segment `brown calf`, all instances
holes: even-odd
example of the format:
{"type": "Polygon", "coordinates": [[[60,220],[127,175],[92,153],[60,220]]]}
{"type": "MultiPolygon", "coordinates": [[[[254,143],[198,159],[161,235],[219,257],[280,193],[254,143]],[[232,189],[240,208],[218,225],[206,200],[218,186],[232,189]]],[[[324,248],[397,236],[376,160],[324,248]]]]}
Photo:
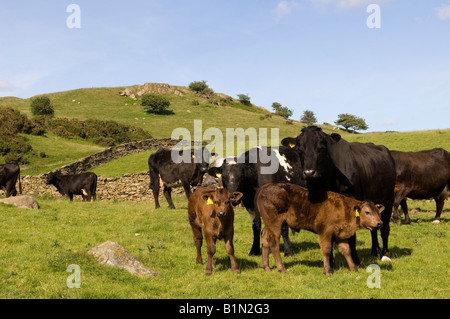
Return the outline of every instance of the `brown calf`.
{"type": "Polygon", "coordinates": [[[197,251],[196,264],[202,264],[201,247],[204,234],[207,245],[207,254],[208,256],[205,275],[211,275],[213,266],[213,259],[216,249],[215,243],[217,239],[225,239],[226,250],[230,257],[232,269],[234,273],[240,273],[234,254],[233,238],[234,234],[234,212],[232,204],[237,201],[242,197],[242,193],[238,192],[230,193],[224,188],[216,188],[211,186],[209,187],[199,187],[190,195],[188,203],[188,210],[189,220],[192,230],[197,251]]]}
{"type": "Polygon", "coordinates": [[[270,183],[261,187],[256,196],[257,207],[265,226],[262,233],[262,267],[269,272],[269,246],[280,272],[287,272],[282,262],[279,250],[279,242],[281,231],[281,225],[285,221],[294,232],[303,229],[319,234],[319,243],[324,259],[324,274],[331,277],[330,255],[332,251],[332,241],[336,242],[340,252],[344,255],[351,270],[357,271],[357,267],[353,261],[347,239],[355,234],[358,229],[365,228],[372,230],[380,228],[383,224],[380,218],[381,213],[384,209],[384,205],[376,205],[371,202],[356,200],[331,191],[309,194],[307,189],[297,185],[286,183],[270,183]]]}

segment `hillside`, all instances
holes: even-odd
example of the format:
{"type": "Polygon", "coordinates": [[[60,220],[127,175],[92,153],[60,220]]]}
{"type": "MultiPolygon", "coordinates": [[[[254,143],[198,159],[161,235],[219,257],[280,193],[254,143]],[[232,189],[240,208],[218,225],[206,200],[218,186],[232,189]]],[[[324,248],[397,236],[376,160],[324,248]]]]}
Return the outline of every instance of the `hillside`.
{"type": "MultiPolygon", "coordinates": [[[[55,109],[55,117],[75,118],[81,120],[93,119],[102,120],[113,120],[123,124],[142,128],[156,138],[170,137],[174,128],[187,128],[194,139],[194,120],[202,120],[203,133],[207,128],[218,128],[225,138],[227,128],[241,129],[255,128],[258,133],[258,128],[267,128],[270,142],[270,128],[279,128],[279,138],[298,135],[304,124],[297,121],[287,121],[263,108],[255,106],[244,106],[237,100],[224,94],[218,93],[209,98],[196,94],[187,87],[153,83],[128,87],[100,88],[88,88],[45,94],[51,99],[55,109]],[[147,114],[140,104],[140,96],[143,92],[163,94],[172,102],[170,108],[175,113],[170,115],[147,114]]],[[[36,154],[44,152],[48,157],[32,156],[29,164],[23,166],[23,174],[36,174],[43,173],[103,149],[104,148],[87,141],[76,139],[68,140],[47,132],[46,136],[22,135],[32,146],[36,154]]],[[[353,134],[334,129],[330,126],[321,125],[325,133],[338,132],[349,141],[368,142],[382,144],[391,149],[411,151],[440,147],[450,150],[450,129],[442,130],[399,133],[375,133],[353,134]]],[[[0,107],[14,107],[31,118],[30,103],[31,99],[23,99],[12,97],[0,98],[0,107]]],[[[249,147],[247,143],[234,150],[238,153],[249,147]]]]}

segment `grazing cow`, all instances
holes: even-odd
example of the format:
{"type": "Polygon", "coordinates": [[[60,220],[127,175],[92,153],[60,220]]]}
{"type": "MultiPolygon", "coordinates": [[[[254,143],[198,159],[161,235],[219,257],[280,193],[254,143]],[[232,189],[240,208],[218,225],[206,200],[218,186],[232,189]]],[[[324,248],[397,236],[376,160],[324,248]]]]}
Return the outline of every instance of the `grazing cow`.
{"type": "Polygon", "coordinates": [[[321,192],[309,193],[307,189],[297,185],[286,183],[271,183],[263,186],[259,189],[256,198],[258,210],[264,223],[264,228],[262,234],[262,267],[269,272],[269,247],[273,255],[279,272],[287,272],[282,262],[279,250],[279,242],[282,222],[286,222],[293,231],[304,229],[311,231],[319,235],[319,243],[324,259],[324,266],[323,271],[325,275],[331,276],[331,267],[329,257],[332,251],[332,240],[336,243],[340,252],[344,255],[351,270],[357,272],[357,267],[353,261],[347,240],[359,229],[364,228],[371,230],[380,228],[383,224],[380,218],[380,214],[384,209],[383,205],[376,205],[369,201],[359,201],[334,192],[321,192]]]}
{"type": "MultiPolygon", "coordinates": [[[[382,218],[383,222],[381,233],[383,244],[382,253],[380,249],[376,230],[372,231],[372,255],[382,255],[382,261],[389,260],[388,240],[390,229],[389,223],[391,216],[394,197],[394,189],[396,176],[395,169],[395,164],[389,151],[386,147],[369,143],[350,143],[341,138],[339,134],[334,133],[329,136],[318,127],[312,125],[302,129],[302,133],[295,138],[286,138],[282,140],[282,145],[291,145],[299,153],[303,170],[303,175],[307,182],[307,187],[310,191],[317,190],[330,190],[360,200],[365,200],[382,204],[385,208],[382,218]]],[[[354,262],[359,265],[359,259],[356,253],[356,235],[349,240],[354,262]]]]}
{"type": "Polygon", "coordinates": [[[91,201],[91,199],[96,200],[97,176],[95,173],[90,172],[72,175],[62,175],[58,172],[50,172],[47,177],[46,184],[55,186],[60,194],[64,196],[67,195],[72,202],[73,200],[73,195],[82,195],[83,201],[91,201]]]}
{"type": "Polygon", "coordinates": [[[189,198],[188,203],[188,215],[197,252],[196,263],[202,264],[201,248],[204,235],[207,246],[207,256],[208,256],[205,275],[211,275],[213,266],[213,259],[216,249],[216,240],[224,239],[227,253],[230,256],[231,266],[234,273],[240,273],[234,254],[233,238],[234,234],[234,216],[233,203],[237,201],[242,197],[242,193],[237,192],[229,193],[225,188],[208,187],[198,187],[189,198]]]}
{"type": "MultiPolygon", "coordinates": [[[[221,174],[218,170],[213,176],[208,173],[209,174],[206,174],[203,180],[202,185],[204,187],[212,186],[219,187],[223,186],[223,182],[222,179],[221,174]]],[[[235,156],[228,156],[226,157],[219,157],[214,160],[209,166],[209,170],[210,169],[214,167],[221,167],[224,163],[228,162],[237,162],[237,157],[235,156]]]]}
{"type": "Polygon", "coordinates": [[[169,205],[169,209],[175,209],[171,196],[172,187],[181,183],[188,199],[191,193],[191,186],[201,186],[203,175],[207,172],[210,158],[214,158],[215,154],[211,154],[206,148],[187,150],[177,150],[161,149],[151,155],[148,160],[150,179],[150,189],[152,189],[155,201],[155,208],[160,208],[159,199],[159,190],[163,186],[163,193],[169,205]]]}
{"type": "MultiPolygon", "coordinates": [[[[277,147],[263,147],[259,146],[251,149],[234,160],[225,161],[222,166],[208,169],[208,174],[215,176],[219,173],[222,179],[223,185],[229,192],[233,192],[238,191],[243,193],[242,203],[249,213],[252,220],[252,225],[254,237],[252,246],[249,255],[260,255],[261,221],[259,215],[255,213],[255,204],[254,200],[257,190],[263,185],[267,183],[279,181],[284,181],[304,186],[306,186],[306,182],[302,177],[301,163],[297,152],[288,147],[283,146],[277,147]]],[[[284,252],[285,256],[290,256],[294,254],[289,238],[288,226],[284,223],[283,230],[284,252]]]]}
{"type": "Polygon", "coordinates": [[[395,190],[395,196],[392,217],[395,223],[400,224],[400,220],[398,212],[398,207],[400,204],[405,215],[405,224],[411,224],[406,201],[406,197],[413,199],[423,199],[434,198],[436,205],[436,214],[433,222],[440,223],[440,217],[445,201],[448,196],[450,181],[450,153],[440,147],[435,149],[416,152],[410,152],[390,151],[396,165],[396,172],[397,176],[395,190]]]}
{"type": "Polygon", "coordinates": [[[0,189],[5,188],[6,197],[13,196],[17,196],[17,190],[15,186],[18,179],[19,181],[19,191],[22,195],[22,190],[20,178],[20,169],[19,165],[15,164],[0,164],[0,189]]]}

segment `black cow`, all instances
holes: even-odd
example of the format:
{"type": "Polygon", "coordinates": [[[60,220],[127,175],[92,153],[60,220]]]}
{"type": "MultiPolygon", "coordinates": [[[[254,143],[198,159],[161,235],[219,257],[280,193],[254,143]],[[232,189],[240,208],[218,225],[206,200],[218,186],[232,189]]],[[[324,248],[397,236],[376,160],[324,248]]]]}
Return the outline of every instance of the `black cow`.
{"type": "Polygon", "coordinates": [[[450,181],[450,153],[440,147],[435,149],[416,152],[410,152],[390,151],[395,162],[397,177],[395,189],[395,196],[392,217],[395,223],[400,224],[400,220],[398,212],[398,207],[400,204],[405,216],[405,224],[411,224],[406,201],[406,197],[413,199],[423,199],[434,198],[436,202],[436,213],[434,222],[439,223],[445,200],[448,196],[450,181]]]}
{"type": "MultiPolygon", "coordinates": [[[[330,190],[360,200],[369,200],[384,205],[385,209],[382,215],[383,226],[380,231],[383,243],[382,260],[389,260],[388,240],[390,229],[389,223],[391,216],[394,197],[394,189],[396,176],[395,169],[395,164],[389,151],[386,147],[367,143],[350,143],[341,138],[339,134],[334,133],[329,136],[318,127],[312,125],[302,129],[302,133],[295,138],[286,138],[282,140],[282,145],[290,145],[299,153],[303,169],[303,176],[307,181],[307,187],[310,191],[317,190],[330,190]]],[[[372,255],[381,255],[376,231],[372,231],[372,255]]],[[[352,257],[355,263],[359,265],[359,259],[356,253],[356,236],[349,240],[352,251],[352,257]]]]}
{"type": "MultiPolygon", "coordinates": [[[[302,177],[302,173],[300,159],[297,152],[288,147],[281,146],[279,147],[259,147],[253,148],[244,153],[235,160],[226,160],[221,167],[212,167],[208,170],[208,174],[213,176],[219,175],[222,179],[223,186],[230,192],[243,192],[242,203],[249,213],[252,219],[252,225],[254,237],[250,255],[261,255],[260,245],[261,223],[260,217],[256,210],[255,199],[256,192],[262,185],[273,182],[287,182],[297,184],[302,186],[306,186],[306,182],[302,177]]],[[[285,256],[293,255],[293,250],[288,237],[288,227],[284,222],[282,232],[284,243],[284,252],[285,256]]]]}
{"type": "Polygon", "coordinates": [[[60,194],[64,196],[66,195],[69,196],[70,201],[73,201],[73,195],[82,195],[83,201],[91,201],[91,197],[95,202],[96,198],[97,176],[95,173],[90,172],[72,175],[61,175],[60,172],[50,172],[47,177],[46,184],[55,186],[60,194]]]}
{"type": "Polygon", "coordinates": [[[20,169],[19,165],[15,164],[0,164],[0,189],[5,188],[6,197],[13,196],[17,196],[17,190],[15,186],[18,179],[19,181],[19,191],[22,195],[22,190],[20,178],[20,169]]]}
{"type": "Polygon", "coordinates": [[[185,150],[177,150],[161,149],[151,155],[148,160],[150,179],[150,189],[152,189],[155,201],[155,209],[161,207],[158,200],[160,187],[163,187],[163,193],[171,209],[175,209],[171,196],[172,186],[181,183],[185,191],[187,199],[192,192],[190,186],[197,186],[201,185],[203,176],[208,170],[209,160],[215,156],[215,154],[211,154],[208,150],[204,148],[199,149],[185,150]]]}

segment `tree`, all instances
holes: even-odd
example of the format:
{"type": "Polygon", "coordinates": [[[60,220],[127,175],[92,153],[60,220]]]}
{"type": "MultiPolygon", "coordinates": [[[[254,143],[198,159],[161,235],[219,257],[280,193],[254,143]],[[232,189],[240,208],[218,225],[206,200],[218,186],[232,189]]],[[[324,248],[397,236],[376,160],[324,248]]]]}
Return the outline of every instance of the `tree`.
{"type": "Polygon", "coordinates": [[[349,129],[349,128],[353,128],[353,132],[354,134],[356,130],[366,130],[368,129],[368,125],[366,124],[365,120],[361,118],[351,114],[346,113],[344,114],[340,114],[338,115],[338,119],[334,123],[337,125],[343,126],[346,130],[348,133],[349,129]]]}
{"type": "Polygon", "coordinates": [[[305,110],[301,118],[300,117],[300,121],[309,125],[313,125],[313,124],[317,123],[317,119],[315,116],[314,112],[310,110],[305,110]]]}
{"type": "Polygon", "coordinates": [[[208,81],[203,80],[201,81],[194,81],[189,84],[189,88],[194,91],[194,92],[199,93],[203,92],[209,89],[208,85],[205,83],[208,81]]]}
{"type": "Polygon", "coordinates": [[[152,94],[143,94],[141,104],[147,112],[147,113],[164,114],[173,114],[172,110],[167,110],[170,105],[170,101],[165,97],[160,95],[152,94]]]}
{"type": "Polygon", "coordinates": [[[245,104],[243,105],[251,106],[250,97],[248,95],[244,94],[239,94],[236,96],[238,96],[240,103],[245,104]]]}
{"type": "Polygon", "coordinates": [[[272,104],[272,108],[275,112],[275,114],[279,115],[284,118],[287,119],[293,114],[293,111],[287,107],[283,106],[279,103],[277,102],[273,102],[272,104]]]}
{"type": "Polygon", "coordinates": [[[54,108],[50,99],[46,96],[41,96],[31,100],[31,109],[32,113],[34,116],[43,115],[47,115],[52,117],[54,114],[54,108]]]}

